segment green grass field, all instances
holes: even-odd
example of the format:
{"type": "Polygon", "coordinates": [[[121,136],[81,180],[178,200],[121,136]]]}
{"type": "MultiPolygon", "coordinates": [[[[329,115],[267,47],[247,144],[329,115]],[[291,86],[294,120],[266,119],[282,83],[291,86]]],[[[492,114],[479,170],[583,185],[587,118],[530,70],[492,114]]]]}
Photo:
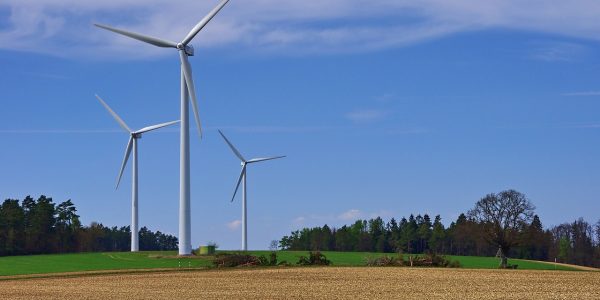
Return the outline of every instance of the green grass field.
{"type": "MultiPolygon", "coordinates": [[[[332,252],[324,251],[323,254],[337,266],[365,266],[365,257],[374,257],[387,255],[392,256],[396,254],[355,252],[332,252]]],[[[491,257],[457,256],[445,256],[450,259],[459,261],[462,268],[481,269],[493,269],[498,268],[499,259],[491,257]]],[[[575,268],[564,266],[557,266],[541,262],[530,261],[515,259],[509,259],[509,264],[514,264],[518,265],[518,269],[543,270],[576,270],[575,268]]],[[[307,256],[309,252],[301,251],[280,251],[278,254],[278,261],[286,260],[288,262],[295,263],[301,255],[307,256]]],[[[254,255],[264,255],[268,257],[269,251],[250,251],[254,255]]]]}
{"type": "Polygon", "coordinates": [[[105,270],[140,269],[169,268],[177,268],[181,265],[183,267],[195,267],[210,266],[211,262],[207,259],[185,258],[169,258],[163,256],[173,256],[177,253],[174,251],[170,252],[143,252],[133,253],[127,252],[93,253],[22,256],[4,257],[0,257],[0,276],[15,275],[56,273],[105,270]]]}
{"type": "MultiPolygon", "coordinates": [[[[210,267],[212,263],[209,257],[177,258],[175,250],[170,252],[147,252],[131,253],[127,252],[111,253],[91,253],[71,254],[0,257],[0,276],[58,273],[89,271],[137,269],[172,268],[185,267],[210,267]]],[[[366,257],[380,256],[386,254],[374,253],[346,252],[323,252],[335,266],[364,266],[366,257]]],[[[481,257],[449,256],[454,260],[458,260],[463,268],[493,269],[498,267],[498,259],[491,257],[481,257]]],[[[511,259],[509,264],[518,264],[520,269],[553,270],[576,270],[575,268],[564,266],[556,266],[540,262],[535,262],[511,259]]],[[[308,255],[306,251],[278,251],[278,261],[285,261],[294,264],[301,255],[308,255]]],[[[250,251],[254,255],[268,255],[270,251],[250,251]]]]}

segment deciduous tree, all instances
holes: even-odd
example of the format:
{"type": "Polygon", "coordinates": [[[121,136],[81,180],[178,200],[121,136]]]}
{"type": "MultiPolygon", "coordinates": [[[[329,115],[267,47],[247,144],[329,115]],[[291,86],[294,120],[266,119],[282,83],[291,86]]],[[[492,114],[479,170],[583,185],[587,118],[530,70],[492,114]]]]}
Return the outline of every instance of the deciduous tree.
{"type": "Polygon", "coordinates": [[[469,215],[484,226],[485,236],[489,242],[499,247],[501,254],[501,259],[500,268],[507,268],[507,256],[511,248],[519,243],[518,235],[521,230],[529,225],[534,214],[534,205],[529,201],[525,195],[514,190],[507,190],[496,194],[489,194],[477,202],[472,210],[469,211],[469,215]]]}

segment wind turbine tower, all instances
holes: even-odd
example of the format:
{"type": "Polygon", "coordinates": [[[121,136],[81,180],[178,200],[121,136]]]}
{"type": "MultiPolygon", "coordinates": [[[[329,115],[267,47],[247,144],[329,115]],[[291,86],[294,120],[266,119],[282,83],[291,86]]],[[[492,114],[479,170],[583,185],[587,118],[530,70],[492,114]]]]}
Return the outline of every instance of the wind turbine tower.
{"type": "Polygon", "coordinates": [[[95,26],[144,42],[160,47],[167,48],[173,48],[178,51],[181,63],[181,107],[180,156],[180,184],[179,229],[179,255],[191,255],[191,225],[190,190],[190,158],[189,135],[189,108],[190,96],[193,111],[200,136],[202,136],[202,132],[198,106],[192,74],[192,72],[188,57],[194,55],[194,48],[189,44],[193,39],[230,0],[223,0],[191,30],[181,42],[175,42],[111,27],[106,25],[95,24],[95,26]]]}
{"type": "Polygon", "coordinates": [[[144,133],[175,124],[180,121],[174,121],[156,125],[146,127],[136,131],[132,131],[126,124],[106,103],[102,98],[97,95],[95,96],[122,128],[130,134],[130,138],[126,147],[125,155],[117,178],[116,189],[118,189],[124,169],[132,152],[133,152],[132,173],[132,206],[131,235],[131,252],[135,252],[139,251],[139,239],[138,206],[138,139],[141,138],[144,133]]]}
{"type": "Polygon", "coordinates": [[[236,194],[239,188],[241,182],[243,181],[243,185],[242,216],[242,251],[248,251],[247,242],[247,199],[246,174],[247,165],[249,164],[271,160],[282,158],[286,156],[280,156],[264,158],[257,158],[246,160],[241,154],[225,136],[219,129],[220,134],[236,156],[241,160],[241,165],[242,169],[238,180],[234,192],[231,202],[235,199],[236,194]]]}

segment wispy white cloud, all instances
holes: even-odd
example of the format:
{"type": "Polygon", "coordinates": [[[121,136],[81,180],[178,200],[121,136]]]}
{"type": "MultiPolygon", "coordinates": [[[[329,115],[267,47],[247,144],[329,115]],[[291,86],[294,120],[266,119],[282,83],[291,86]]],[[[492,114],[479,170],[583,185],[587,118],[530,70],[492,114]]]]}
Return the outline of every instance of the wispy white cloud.
{"type": "MultiPolygon", "coordinates": [[[[409,45],[461,32],[500,28],[541,32],[596,40],[600,39],[600,23],[596,21],[600,12],[600,2],[595,0],[563,1],[531,0],[377,0],[312,0],[308,1],[286,0],[233,0],[195,40],[198,47],[241,47],[253,51],[270,51],[284,54],[329,53],[369,51],[409,45]]],[[[168,54],[169,52],[118,36],[92,27],[91,22],[101,22],[173,40],[180,40],[200,18],[216,4],[217,0],[196,1],[172,0],[114,0],[92,1],[70,0],[4,0],[0,6],[0,14],[9,16],[0,25],[0,48],[14,50],[40,52],[66,56],[100,56],[113,57],[117,54],[125,54],[128,59],[168,54]]],[[[564,57],[554,49],[539,57],[549,59],[564,57]]]]}
{"type": "Polygon", "coordinates": [[[46,129],[0,129],[0,134],[60,134],[98,134],[117,133],[121,133],[124,131],[115,129],[114,130],[106,129],[107,130],[101,129],[97,130],[89,129],[46,129]]]}
{"type": "Polygon", "coordinates": [[[579,61],[585,58],[588,52],[588,48],[580,44],[569,42],[555,42],[534,43],[531,55],[533,59],[549,62],[566,62],[579,61]]]}
{"type": "Polygon", "coordinates": [[[65,75],[59,74],[46,73],[36,72],[22,72],[22,74],[40,78],[55,80],[64,80],[71,79],[71,77],[65,75]]]}
{"type": "Polygon", "coordinates": [[[572,125],[561,126],[561,128],[578,129],[595,129],[600,128],[600,123],[581,123],[579,124],[570,124],[572,125]]]}
{"type": "MultiPolygon", "coordinates": [[[[327,130],[333,130],[342,129],[344,128],[332,127],[322,127],[300,126],[272,126],[251,125],[247,126],[209,126],[204,129],[208,130],[212,130],[216,131],[217,129],[228,130],[239,132],[264,133],[305,133],[322,131],[327,130]]],[[[0,129],[0,134],[99,134],[120,133],[124,132],[120,129],[0,129]]],[[[156,133],[172,133],[179,132],[179,129],[175,128],[166,128],[156,133]]]]}
{"type": "Polygon", "coordinates": [[[593,129],[600,128],[600,124],[584,124],[586,125],[581,125],[578,127],[576,128],[581,128],[586,129],[584,128],[593,129]]]}
{"type": "Polygon", "coordinates": [[[216,126],[208,127],[208,129],[212,129],[231,130],[238,132],[255,133],[305,133],[336,129],[335,127],[304,126],[281,126],[259,125],[250,125],[246,126],[216,126]]]}
{"type": "MultiPolygon", "coordinates": [[[[0,134],[111,134],[116,133],[120,134],[124,133],[122,129],[0,129],[0,134]]],[[[175,133],[179,133],[179,129],[175,128],[166,128],[156,132],[156,134],[175,133]]]]}
{"type": "Polygon", "coordinates": [[[294,226],[321,226],[325,224],[332,226],[340,226],[349,224],[361,219],[370,219],[378,217],[386,218],[390,218],[395,214],[391,211],[387,210],[382,210],[369,212],[353,208],[337,214],[329,214],[325,215],[319,214],[315,214],[300,216],[292,220],[291,224],[294,226]]]}
{"type": "Polygon", "coordinates": [[[300,217],[297,217],[291,222],[295,225],[303,225],[306,220],[306,218],[302,216],[298,216],[300,217]]]}
{"type": "Polygon", "coordinates": [[[396,97],[394,93],[385,93],[375,98],[376,101],[379,102],[383,103],[387,103],[391,101],[396,97]]]}
{"type": "Polygon", "coordinates": [[[393,212],[386,210],[382,210],[374,212],[364,212],[360,210],[356,209],[351,209],[337,216],[337,219],[343,221],[355,221],[359,219],[370,219],[379,217],[386,218],[393,216],[393,212]]]}
{"type": "Polygon", "coordinates": [[[586,91],[582,92],[577,92],[563,93],[562,96],[569,97],[595,97],[600,96],[600,91],[586,91]]]}
{"type": "Polygon", "coordinates": [[[361,110],[356,110],[345,114],[345,117],[350,120],[357,123],[362,123],[378,121],[383,119],[391,113],[389,111],[377,109],[363,109],[361,110]]]}
{"type": "Polygon", "coordinates": [[[228,229],[233,231],[238,229],[239,228],[240,228],[242,222],[240,221],[242,220],[235,220],[226,224],[226,225],[228,229]]]}
{"type": "Polygon", "coordinates": [[[344,212],[338,216],[338,219],[345,221],[353,221],[359,219],[363,214],[360,210],[356,209],[351,209],[345,212],[344,212]]]}
{"type": "Polygon", "coordinates": [[[414,135],[427,133],[431,132],[431,131],[425,128],[396,128],[392,129],[386,130],[387,134],[394,135],[414,135]]]}

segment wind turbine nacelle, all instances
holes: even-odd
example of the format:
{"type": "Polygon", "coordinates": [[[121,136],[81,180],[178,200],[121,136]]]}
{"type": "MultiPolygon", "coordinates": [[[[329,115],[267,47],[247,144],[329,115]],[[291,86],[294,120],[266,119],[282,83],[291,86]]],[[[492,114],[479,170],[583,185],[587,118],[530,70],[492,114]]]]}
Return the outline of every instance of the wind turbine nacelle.
{"type": "Polygon", "coordinates": [[[189,56],[194,56],[194,47],[191,45],[186,45],[184,51],[185,49],[186,54],[189,56]]]}

